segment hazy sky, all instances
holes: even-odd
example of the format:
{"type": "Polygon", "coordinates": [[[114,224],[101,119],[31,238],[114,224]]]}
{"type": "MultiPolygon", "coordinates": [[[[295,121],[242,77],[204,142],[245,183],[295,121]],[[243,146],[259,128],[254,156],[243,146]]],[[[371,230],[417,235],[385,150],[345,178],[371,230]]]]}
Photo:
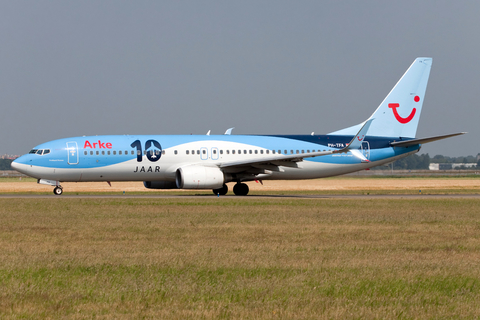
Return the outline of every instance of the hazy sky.
{"type": "Polygon", "coordinates": [[[0,1],[0,153],[22,154],[41,142],[70,136],[112,134],[205,134],[209,129],[214,134],[223,134],[228,127],[235,127],[233,134],[294,134],[327,133],[359,123],[369,117],[417,56],[433,57],[433,65],[417,136],[422,137],[467,131],[467,135],[424,145],[420,153],[452,155],[475,155],[480,152],[480,108],[478,104],[480,65],[480,1],[156,1],[96,1],[0,1]]]}

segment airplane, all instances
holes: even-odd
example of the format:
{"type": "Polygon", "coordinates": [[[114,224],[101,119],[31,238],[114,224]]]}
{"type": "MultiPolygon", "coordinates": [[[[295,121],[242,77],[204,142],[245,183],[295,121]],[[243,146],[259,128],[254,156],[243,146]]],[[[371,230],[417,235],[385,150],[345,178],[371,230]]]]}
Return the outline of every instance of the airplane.
{"type": "Polygon", "coordinates": [[[60,195],[64,192],[60,182],[104,181],[109,184],[113,181],[143,181],[145,187],[151,189],[212,189],[215,195],[225,195],[228,191],[227,183],[234,182],[233,193],[243,197],[249,193],[248,181],[313,179],[350,173],[389,163],[418,152],[422,144],[463,134],[463,132],[417,139],[416,134],[433,58],[422,58],[416,59],[371,116],[360,124],[324,135],[270,135],[232,135],[232,127],[223,135],[187,135],[112,135],[73,137],[46,142],[35,147],[28,153],[12,161],[12,168],[36,179],[38,183],[53,186],[53,194],[60,195]]]}

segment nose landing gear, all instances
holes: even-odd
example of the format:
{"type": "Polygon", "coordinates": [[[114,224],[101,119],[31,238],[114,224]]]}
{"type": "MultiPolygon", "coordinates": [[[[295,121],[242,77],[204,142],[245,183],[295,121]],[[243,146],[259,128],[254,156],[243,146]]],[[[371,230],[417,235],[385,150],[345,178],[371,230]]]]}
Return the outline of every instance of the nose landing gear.
{"type": "Polygon", "coordinates": [[[60,186],[58,186],[54,188],[53,193],[56,195],[61,195],[63,192],[63,188],[60,186]]]}

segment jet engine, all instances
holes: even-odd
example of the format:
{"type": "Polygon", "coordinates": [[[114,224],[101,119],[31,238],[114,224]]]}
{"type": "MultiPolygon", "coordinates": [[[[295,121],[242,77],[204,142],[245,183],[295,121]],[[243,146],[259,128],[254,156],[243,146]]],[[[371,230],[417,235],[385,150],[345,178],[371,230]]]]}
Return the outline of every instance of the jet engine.
{"type": "Polygon", "coordinates": [[[192,165],[179,168],[176,171],[176,186],[181,189],[216,189],[222,187],[225,181],[224,173],[217,167],[209,167],[196,165],[192,165]]]}

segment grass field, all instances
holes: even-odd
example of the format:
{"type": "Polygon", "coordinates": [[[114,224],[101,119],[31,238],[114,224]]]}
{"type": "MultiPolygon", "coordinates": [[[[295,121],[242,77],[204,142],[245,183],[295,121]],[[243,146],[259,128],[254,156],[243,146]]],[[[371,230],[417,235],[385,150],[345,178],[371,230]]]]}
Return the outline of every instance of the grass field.
{"type": "MultiPolygon", "coordinates": [[[[469,176],[440,176],[436,177],[404,176],[365,176],[346,176],[320,179],[285,181],[264,181],[263,185],[259,183],[249,182],[250,195],[321,194],[327,195],[334,194],[453,194],[480,194],[480,175],[473,174],[469,176]]],[[[62,183],[65,195],[78,195],[97,194],[120,195],[124,192],[128,195],[169,194],[192,194],[212,195],[211,190],[158,190],[146,189],[142,182],[112,182],[111,187],[105,182],[89,182],[71,183],[62,183]]],[[[29,178],[0,178],[0,194],[52,194],[53,187],[37,184],[35,179],[29,178]]],[[[233,183],[229,183],[230,193],[232,194],[233,183]]]]}
{"type": "Polygon", "coordinates": [[[69,318],[73,319],[156,318],[301,319],[480,318],[480,199],[454,198],[432,199],[311,199],[210,197],[150,199],[143,198],[63,199],[54,195],[50,198],[0,198],[0,318],[69,318]]]}

